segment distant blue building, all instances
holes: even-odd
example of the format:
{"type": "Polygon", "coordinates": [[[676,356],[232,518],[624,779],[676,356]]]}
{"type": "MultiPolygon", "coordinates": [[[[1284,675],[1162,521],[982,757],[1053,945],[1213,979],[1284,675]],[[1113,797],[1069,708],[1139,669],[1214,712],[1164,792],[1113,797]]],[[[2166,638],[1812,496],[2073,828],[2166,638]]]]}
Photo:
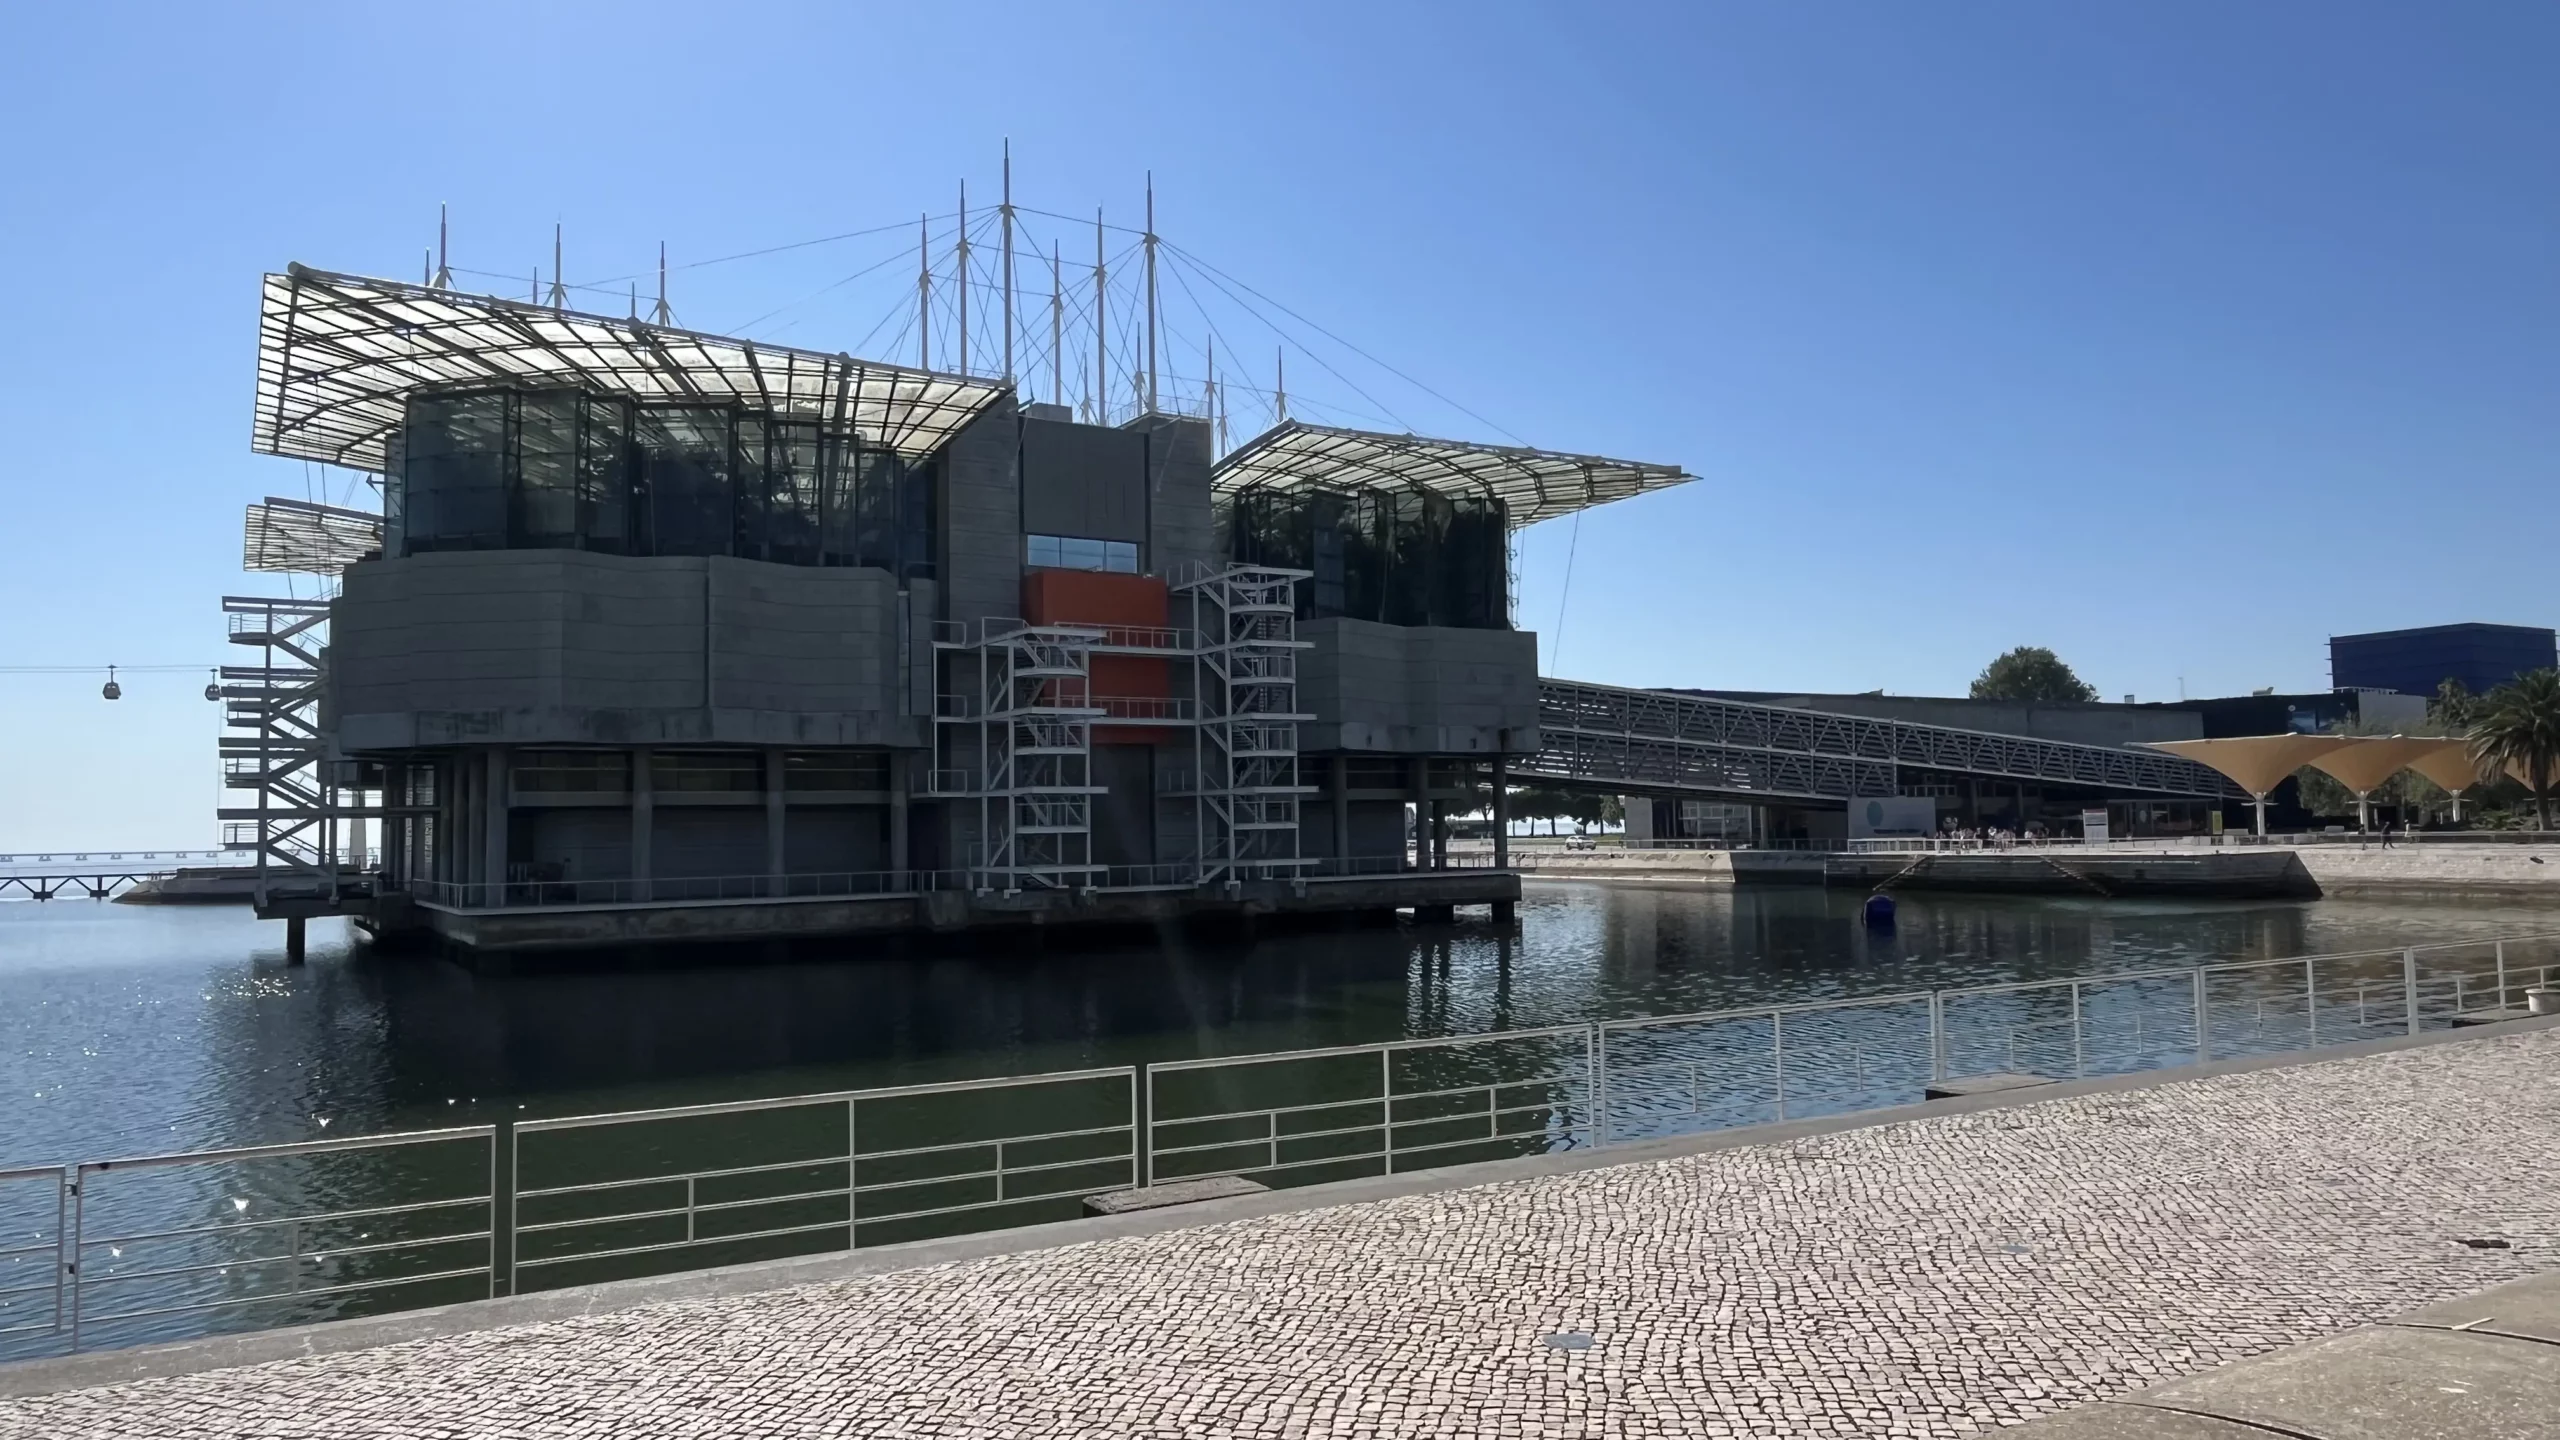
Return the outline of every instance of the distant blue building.
{"type": "Polygon", "coordinates": [[[2477,695],[2528,671],[2560,665],[2560,647],[2551,628],[2468,623],[2334,637],[2330,638],[2332,686],[2341,689],[2388,689],[2411,695],[2432,696],[2444,680],[2452,678],[2477,695]]]}

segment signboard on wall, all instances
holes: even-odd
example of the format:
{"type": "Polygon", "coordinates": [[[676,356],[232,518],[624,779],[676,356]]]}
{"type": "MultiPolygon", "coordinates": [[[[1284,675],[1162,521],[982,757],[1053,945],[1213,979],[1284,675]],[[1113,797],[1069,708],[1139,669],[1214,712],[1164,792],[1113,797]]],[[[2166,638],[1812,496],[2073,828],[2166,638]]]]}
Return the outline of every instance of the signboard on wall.
{"type": "Polygon", "coordinates": [[[1929,797],[1858,797],[1847,802],[1848,836],[1853,839],[1864,838],[1926,836],[1936,833],[1936,801],[1929,797]]]}
{"type": "Polygon", "coordinates": [[[2093,844],[2104,843],[2109,839],[2108,812],[2105,808],[2084,809],[2081,815],[2082,838],[2084,842],[2093,844]]]}

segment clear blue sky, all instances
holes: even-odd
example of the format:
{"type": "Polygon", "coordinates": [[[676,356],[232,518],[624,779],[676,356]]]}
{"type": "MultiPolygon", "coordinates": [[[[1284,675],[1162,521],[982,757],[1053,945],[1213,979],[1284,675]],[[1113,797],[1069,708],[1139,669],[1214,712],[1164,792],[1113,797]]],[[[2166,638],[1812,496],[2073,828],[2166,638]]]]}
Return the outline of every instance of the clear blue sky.
{"type": "MultiPolygon", "coordinates": [[[[248,454],[257,276],[288,261],[411,277],[448,201],[458,264],[525,274],[566,223],[573,281],[642,270],[663,238],[680,263],[948,210],[957,179],[990,197],[1006,136],[1025,203],[1130,221],[1152,168],[1164,234],[1533,444],[1682,462],[1698,483],[1524,536],[1521,622],[1562,636],[1562,672],[1620,683],[1952,693],[2009,644],[2050,644],[2110,697],[2322,687],[2329,633],[2472,619],[2552,624],[2546,532],[2560,432],[2560,7],[2521,3],[1768,3],[1656,6],[310,6],[14,6],[0,63],[0,413],[10,440],[0,491],[0,665],[218,663],[220,594],[273,587],[236,571],[242,503],[304,490],[302,466],[248,454]]],[[[196,676],[138,676],[110,707],[92,677],[0,675],[0,849],[211,842],[216,718],[196,676]]],[[[716,330],[800,298],[845,268],[824,248],[679,274],[680,318],[716,330]]],[[[833,350],[859,339],[858,311],[817,308],[776,338],[833,350]]],[[[1395,412],[1420,429],[1500,439],[1447,407],[1412,401],[1395,412]]]]}

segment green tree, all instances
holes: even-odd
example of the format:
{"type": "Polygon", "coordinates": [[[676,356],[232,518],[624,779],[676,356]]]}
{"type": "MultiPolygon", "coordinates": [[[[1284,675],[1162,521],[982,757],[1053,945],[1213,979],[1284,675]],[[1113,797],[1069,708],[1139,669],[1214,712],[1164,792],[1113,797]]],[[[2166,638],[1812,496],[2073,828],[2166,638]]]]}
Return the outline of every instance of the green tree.
{"type": "Polygon", "coordinates": [[[2440,733],[2459,734],[2466,730],[2480,713],[2481,699],[2472,695],[2459,679],[2448,677],[2440,683],[2436,695],[2428,700],[2428,720],[2446,728],[2440,733]]]}
{"type": "Polygon", "coordinates": [[[2041,702],[2085,702],[2097,699],[2097,691],[2083,681],[2050,649],[2037,646],[2019,646],[1994,659],[1973,682],[1969,693],[1972,699],[2041,702]]]}
{"type": "Polygon", "coordinates": [[[2538,829],[2550,829],[2549,798],[2555,782],[2560,782],[2560,670],[2542,668],[2499,686],[2480,699],[2479,709],[2467,730],[2473,762],[2485,774],[2513,773],[2522,780],[2534,801],[2538,829]]]}
{"type": "Polygon", "coordinates": [[[1512,787],[1508,808],[1513,818],[1529,822],[1534,833],[1534,824],[1540,820],[1549,821],[1549,834],[1554,833],[1554,822],[1566,813],[1567,793],[1554,787],[1531,784],[1512,787]]]}

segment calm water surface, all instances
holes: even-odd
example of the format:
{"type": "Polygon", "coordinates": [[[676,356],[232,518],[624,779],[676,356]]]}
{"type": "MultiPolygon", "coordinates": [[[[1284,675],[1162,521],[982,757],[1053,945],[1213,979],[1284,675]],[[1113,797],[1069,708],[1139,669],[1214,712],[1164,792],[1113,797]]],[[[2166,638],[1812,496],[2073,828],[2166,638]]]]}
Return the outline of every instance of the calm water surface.
{"type": "Polygon", "coordinates": [[[2271,957],[2560,929],[2560,909],[2473,901],[2149,902],[1938,896],[1905,898],[1897,930],[1874,935],[1857,923],[1858,895],[1814,890],[1676,891],[1534,884],[1514,932],[1479,923],[1271,938],[1246,950],[1184,944],[1081,949],[999,958],[844,958],[480,977],[430,957],[376,955],[334,926],[314,923],[308,967],[284,967],[281,928],[235,908],[138,907],[77,900],[0,906],[0,1166],[104,1158],[405,1128],[1426,1036],[2228,959],[2271,957]]]}

